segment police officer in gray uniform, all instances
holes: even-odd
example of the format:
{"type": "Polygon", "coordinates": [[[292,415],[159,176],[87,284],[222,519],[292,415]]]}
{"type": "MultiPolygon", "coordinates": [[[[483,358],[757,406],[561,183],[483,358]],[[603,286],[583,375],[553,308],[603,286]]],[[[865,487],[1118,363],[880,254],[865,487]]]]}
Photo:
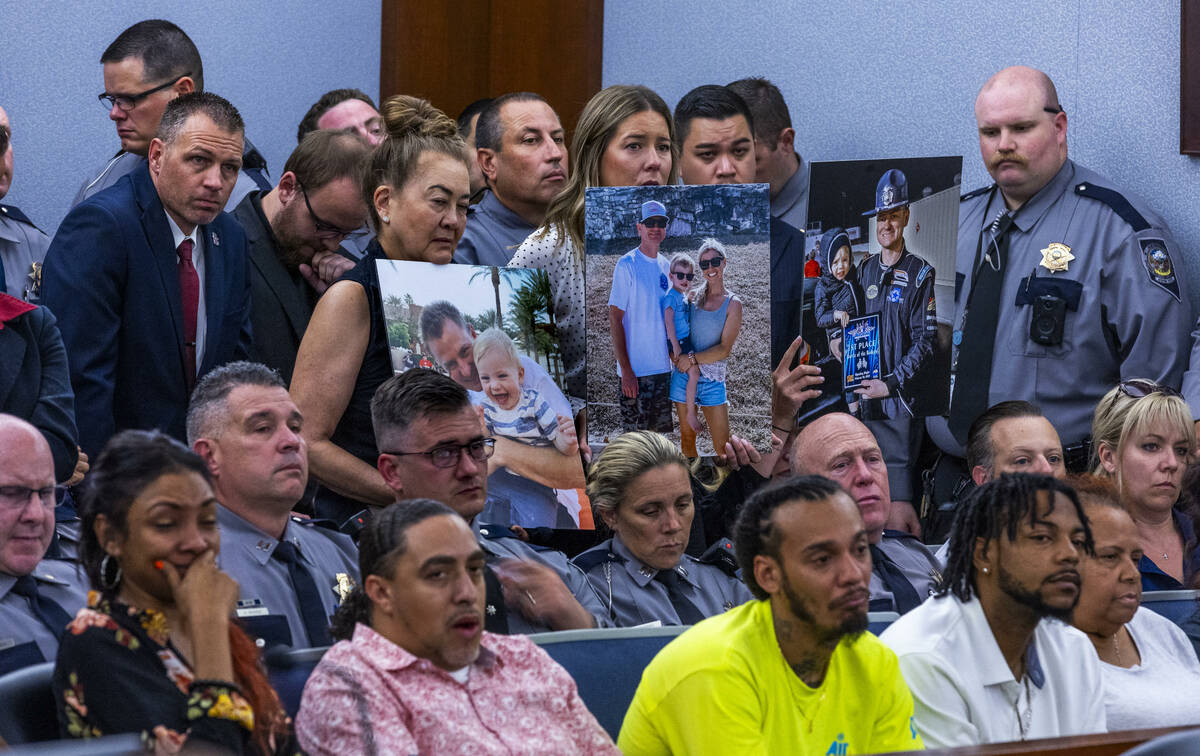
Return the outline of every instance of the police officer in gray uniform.
{"type": "MultiPolygon", "coordinates": [[[[72,202],[72,208],[94,194],[113,185],[123,176],[139,168],[144,162],[166,103],[178,95],[204,89],[203,66],[199,53],[191,39],[175,24],[161,20],[146,20],[133,25],[121,33],[101,55],[106,91],[97,96],[116,126],[123,148],[91,178],[85,181],[72,202]]],[[[248,139],[244,139],[243,166],[225,209],[231,213],[248,192],[258,189],[269,192],[272,187],[265,160],[248,139]]]]}
{"type": "Polygon", "coordinates": [[[677,447],[662,435],[649,431],[633,431],[621,435],[601,451],[589,470],[587,492],[592,507],[614,536],[575,558],[574,563],[584,570],[616,626],[633,626],[653,622],[670,625],[690,625],[750,600],[753,596],[736,575],[737,566],[729,539],[720,539],[700,560],[685,554],[695,512],[687,463],[677,447]]]}
{"type": "MultiPolygon", "coordinates": [[[[0,290],[14,297],[36,303],[40,297],[40,268],[51,240],[27,216],[14,206],[0,204],[0,290]]],[[[4,109],[0,106],[0,199],[4,198],[10,189],[13,178],[13,151],[11,141],[11,125],[4,109]]]]}
{"type": "Polygon", "coordinates": [[[67,624],[86,601],[86,588],[72,563],[43,558],[54,533],[55,480],[53,459],[48,443],[38,430],[25,421],[10,415],[0,415],[0,674],[55,658],[59,642],[67,624]]]}
{"type": "Polygon", "coordinates": [[[330,646],[329,618],[358,580],[358,553],[349,536],[328,529],[315,522],[289,515],[304,493],[307,476],[307,446],[300,433],[303,420],[277,372],[257,363],[233,362],[208,373],[197,385],[189,407],[187,427],[190,445],[209,464],[218,501],[218,522],[221,532],[221,568],[238,581],[240,595],[235,613],[246,629],[264,645],[285,645],[297,648],[330,646]]]}
{"type": "Polygon", "coordinates": [[[1140,200],[1117,191],[1110,181],[1067,159],[1067,120],[1052,82],[1043,72],[1018,66],[998,72],[982,88],[975,104],[981,154],[995,185],[964,195],[960,210],[957,260],[952,395],[948,421],[930,418],[929,433],[944,451],[962,457],[969,426],[986,408],[1001,400],[1023,399],[1039,405],[1062,439],[1069,469],[1080,471],[1086,462],[1093,409],[1101,396],[1123,378],[1145,377],[1170,386],[1179,386],[1188,360],[1193,315],[1185,281],[1176,268],[1180,252],[1164,221],[1140,200]]]}

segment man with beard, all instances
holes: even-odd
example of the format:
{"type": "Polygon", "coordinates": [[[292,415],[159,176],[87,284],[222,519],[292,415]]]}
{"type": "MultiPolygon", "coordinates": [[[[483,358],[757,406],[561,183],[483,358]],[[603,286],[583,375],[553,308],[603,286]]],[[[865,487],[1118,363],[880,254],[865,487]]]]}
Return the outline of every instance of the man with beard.
{"type": "Polygon", "coordinates": [[[232,213],[246,232],[250,269],[254,359],[278,371],[289,385],[298,349],[319,295],[344,272],[354,266],[354,261],[337,252],[343,239],[366,221],[367,209],[360,188],[361,171],[371,147],[360,135],[342,130],[318,130],[307,134],[288,159],[278,184],[268,192],[251,191],[232,213]]]}
{"type": "Polygon", "coordinates": [[[868,534],[854,500],[833,482],[818,476],[804,476],[777,482],[756,492],[746,503],[736,526],[736,551],[746,584],[758,599],[701,622],[661,651],[647,667],[621,728],[618,745],[624,754],[827,753],[871,753],[922,749],[922,741],[912,723],[913,700],[901,677],[895,656],[871,634],[866,634],[870,559],[868,534]]]}
{"type": "Polygon", "coordinates": [[[897,653],[904,676],[916,700],[916,725],[930,746],[941,748],[1099,732],[1106,730],[1101,673],[1095,652],[1086,636],[1068,624],[1080,594],[1079,560],[1093,549],[1092,533],[1074,490],[1048,475],[1005,475],[976,489],[963,503],[950,538],[950,551],[939,595],[898,620],[884,632],[881,639],[897,653]]]}

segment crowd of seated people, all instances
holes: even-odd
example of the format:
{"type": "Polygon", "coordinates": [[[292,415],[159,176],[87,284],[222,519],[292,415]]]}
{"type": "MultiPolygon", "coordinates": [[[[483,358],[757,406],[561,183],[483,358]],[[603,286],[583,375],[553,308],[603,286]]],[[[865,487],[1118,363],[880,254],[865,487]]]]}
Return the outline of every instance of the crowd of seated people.
{"type": "MultiPolygon", "coordinates": [[[[964,296],[991,291],[988,307],[956,308],[958,388],[947,418],[930,418],[927,440],[942,450],[932,469],[917,461],[926,423],[868,421],[831,409],[800,333],[809,170],[779,90],[763,78],[696,86],[673,110],[648,86],[615,84],[596,93],[570,125],[536,92],[495,93],[453,119],[428,101],[402,93],[377,103],[356,88],[330,91],[308,109],[278,181],[273,181],[234,104],[205,89],[200,53],[181,28],[163,20],[130,26],[102,54],[103,89],[122,151],[88,179],[56,233],[47,238],[15,207],[0,204],[0,675],[50,661],[56,718],[63,738],[137,733],[162,753],[192,745],[234,753],[572,753],[883,752],[1200,723],[1200,660],[1185,630],[1141,602],[1148,592],[1197,586],[1197,374],[1186,366],[1187,280],[1173,271],[1174,241],[1157,215],[1066,158],[1066,118],[1048,76],[1019,66],[996,74],[975,100],[981,152],[995,185],[964,197],[958,266],[982,277],[964,296]],[[679,184],[768,183],[771,209],[771,451],[732,436],[711,461],[689,459],[662,434],[632,430],[592,449],[586,442],[584,207],[587,188],[679,184]],[[560,414],[573,414],[580,444],[568,454],[492,436],[471,399],[480,388],[475,328],[447,301],[425,307],[419,327],[437,365],[394,374],[375,262],[383,259],[545,268],[566,368],[560,414]],[[1059,221],[1066,201],[1107,253],[1071,263],[1086,283],[1077,317],[1104,312],[1104,349],[1078,320],[1066,333],[1088,349],[1025,344],[1014,360],[1003,337],[980,341],[979,312],[1009,326],[1015,270],[999,253],[1052,242],[1035,229],[1059,221]],[[619,732],[605,732],[568,673],[526,635],[650,625],[690,626],[646,667],[619,732]],[[499,501],[488,475],[501,467],[587,493],[595,518],[594,539],[566,554],[554,537],[491,523],[499,501]],[[263,666],[305,648],[321,653],[293,722],[263,666]],[[1008,220],[992,274],[971,268],[984,217],[1008,220]],[[1014,374],[1032,361],[1075,393],[1014,374]],[[871,611],[899,615],[878,637],[867,631],[871,611]],[[1062,194],[1073,179],[1102,187],[1062,194]]],[[[0,109],[0,200],[12,185],[12,121],[0,109]]],[[[525,382],[551,382],[546,372],[525,368],[525,382]]]]}

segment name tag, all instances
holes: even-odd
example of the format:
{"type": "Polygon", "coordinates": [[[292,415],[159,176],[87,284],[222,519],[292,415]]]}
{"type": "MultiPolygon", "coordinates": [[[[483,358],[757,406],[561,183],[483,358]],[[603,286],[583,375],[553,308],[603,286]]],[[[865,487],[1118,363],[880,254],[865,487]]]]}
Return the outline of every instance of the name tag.
{"type": "Polygon", "coordinates": [[[268,608],[259,606],[261,607],[253,607],[239,608],[235,611],[238,618],[242,618],[260,616],[264,616],[269,614],[268,608]]]}
{"type": "Polygon", "coordinates": [[[4,638],[0,640],[0,651],[6,650],[15,646],[16,644],[16,640],[12,638],[4,638]]]}

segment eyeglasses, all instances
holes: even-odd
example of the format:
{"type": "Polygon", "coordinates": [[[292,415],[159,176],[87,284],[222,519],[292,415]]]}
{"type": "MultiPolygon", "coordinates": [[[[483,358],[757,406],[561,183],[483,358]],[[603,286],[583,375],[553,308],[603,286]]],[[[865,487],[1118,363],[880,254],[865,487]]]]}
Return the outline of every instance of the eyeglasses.
{"type": "Polygon", "coordinates": [[[445,444],[428,451],[417,452],[395,451],[381,451],[381,453],[395,456],[418,455],[427,456],[435,467],[446,469],[458,466],[463,451],[475,462],[484,462],[494,454],[495,438],[488,437],[474,440],[464,444],[445,444]]]}
{"type": "Polygon", "coordinates": [[[718,255],[706,260],[699,260],[699,266],[702,270],[710,268],[710,267],[715,268],[719,267],[725,259],[723,256],[718,255]]]}
{"type": "Polygon", "coordinates": [[[47,486],[40,488],[34,488],[17,485],[5,485],[0,487],[0,509],[15,511],[24,510],[32,496],[36,496],[45,510],[53,510],[57,503],[57,496],[58,486],[47,486]]]}
{"type": "Polygon", "coordinates": [[[0,156],[4,155],[9,147],[11,135],[7,127],[0,126],[0,156]]]}
{"type": "Polygon", "coordinates": [[[335,225],[322,220],[313,210],[309,199],[303,185],[298,184],[305,202],[307,210],[312,218],[318,236],[325,236],[339,238],[343,238],[352,233],[352,230],[345,230],[335,225]]]}
{"type": "Polygon", "coordinates": [[[1049,114],[1056,115],[1060,113],[1065,114],[1065,110],[1061,106],[1057,107],[1044,106],[1043,111],[1049,114]]]}
{"type": "Polygon", "coordinates": [[[691,281],[695,278],[695,274],[691,273],[673,272],[673,274],[677,279],[691,281]]]}
{"type": "Polygon", "coordinates": [[[191,71],[178,76],[172,80],[155,87],[136,94],[128,95],[118,94],[114,95],[106,92],[97,95],[98,100],[110,111],[114,106],[124,112],[129,112],[140,102],[150,95],[171,87],[183,78],[192,76],[191,71]]]}
{"type": "Polygon", "coordinates": [[[1156,393],[1182,398],[1182,394],[1174,388],[1143,379],[1129,379],[1118,384],[1118,388],[1122,394],[1132,398],[1137,399],[1156,393]]]}
{"type": "Polygon", "coordinates": [[[666,218],[659,216],[644,219],[641,224],[649,228],[666,228],[668,224],[668,220],[666,218]]]}

